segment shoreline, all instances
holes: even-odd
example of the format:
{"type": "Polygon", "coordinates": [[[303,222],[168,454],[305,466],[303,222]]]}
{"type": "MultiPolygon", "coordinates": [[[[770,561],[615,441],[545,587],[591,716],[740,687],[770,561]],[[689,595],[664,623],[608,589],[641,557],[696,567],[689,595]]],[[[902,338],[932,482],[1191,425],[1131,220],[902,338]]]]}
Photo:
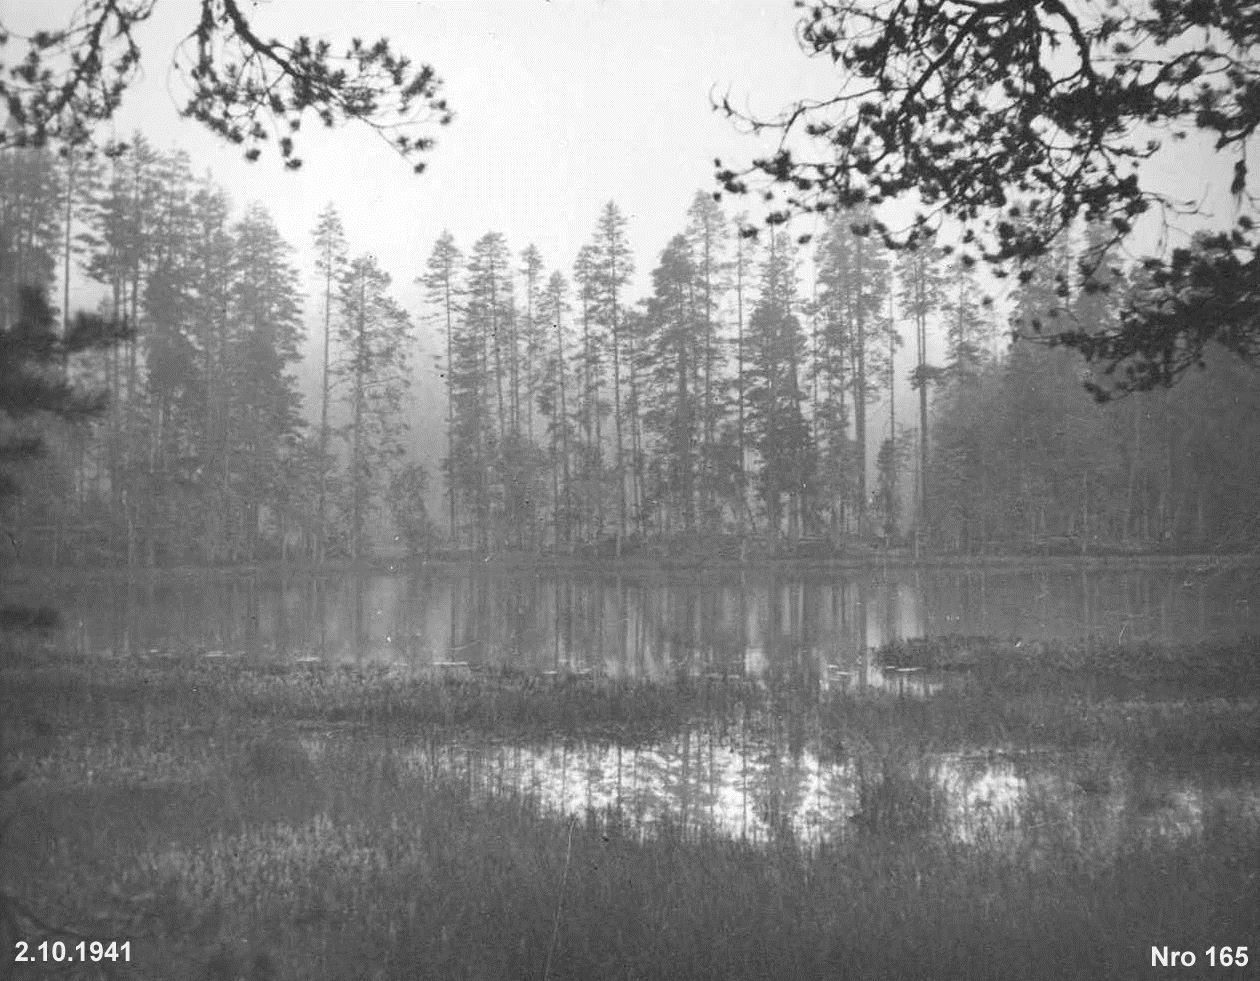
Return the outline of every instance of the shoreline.
{"type": "Polygon", "coordinates": [[[124,565],[62,566],[13,564],[0,571],[0,585],[64,581],[189,579],[205,577],[234,580],[252,577],[409,576],[595,576],[602,579],[686,576],[715,579],[831,573],[876,574],[950,570],[1019,573],[1052,572],[1111,572],[1185,570],[1200,573],[1260,568],[1260,554],[1186,554],[1063,556],[993,555],[988,556],[926,555],[869,555],[822,558],[760,557],[744,561],[720,559],[601,558],[507,555],[484,558],[380,559],[369,562],[282,563],[260,562],[233,565],[128,567],[124,565]]]}

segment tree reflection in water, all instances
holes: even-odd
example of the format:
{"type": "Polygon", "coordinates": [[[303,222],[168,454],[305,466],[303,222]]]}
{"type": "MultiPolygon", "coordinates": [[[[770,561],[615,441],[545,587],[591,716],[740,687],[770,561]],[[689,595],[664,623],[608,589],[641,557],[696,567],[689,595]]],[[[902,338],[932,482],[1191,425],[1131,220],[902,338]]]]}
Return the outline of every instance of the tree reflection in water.
{"type": "Polygon", "coordinates": [[[1119,760],[1065,758],[1059,754],[935,753],[918,756],[891,751],[837,758],[811,744],[795,749],[749,730],[766,726],[742,726],[735,730],[698,727],[649,745],[626,747],[613,743],[568,740],[490,745],[448,745],[436,754],[430,746],[410,752],[407,765],[432,777],[454,778],[483,794],[508,794],[531,800],[558,816],[585,815],[643,837],[665,828],[695,837],[715,836],[758,844],[792,844],[807,851],[880,839],[931,838],[943,844],[975,845],[1005,852],[1060,853],[1065,845],[1086,856],[1109,861],[1124,844],[1153,837],[1181,837],[1200,833],[1213,808],[1241,808],[1260,815],[1260,786],[1128,771],[1119,760]]]}
{"type": "MultiPolygon", "coordinates": [[[[54,584],[30,583],[36,600],[55,603],[75,629],[72,642],[83,653],[140,654],[158,650],[179,657],[219,649],[262,659],[312,657],[347,663],[381,662],[414,665],[454,660],[534,672],[588,669],[608,675],[666,679],[677,674],[759,677],[810,676],[841,684],[850,670],[860,685],[888,683],[860,653],[899,638],[952,635],[1042,638],[1105,637],[1117,640],[1202,641],[1260,633],[1260,606],[1250,601],[1257,587],[1255,569],[1220,566],[1137,570],[1003,569],[753,571],[684,576],[649,573],[638,575],[368,575],[199,573],[149,576],[140,581],[58,578],[54,584]]],[[[920,684],[909,679],[893,679],[900,686],[920,684]]]]}

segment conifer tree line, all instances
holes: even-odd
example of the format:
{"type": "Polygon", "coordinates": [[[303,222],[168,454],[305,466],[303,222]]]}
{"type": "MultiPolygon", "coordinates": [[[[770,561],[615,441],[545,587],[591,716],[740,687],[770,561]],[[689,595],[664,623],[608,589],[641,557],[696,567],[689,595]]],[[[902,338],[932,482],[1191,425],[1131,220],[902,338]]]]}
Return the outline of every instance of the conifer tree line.
{"type": "Polygon", "coordinates": [[[100,313],[126,328],[128,340],[105,351],[80,355],[60,368],[81,387],[103,389],[111,396],[103,417],[52,433],[53,453],[20,476],[26,491],[13,521],[14,539],[57,561],[107,561],[146,565],[368,556],[378,542],[382,522],[413,544],[427,542],[432,532],[424,511],[424,473],[404,457],[404,396],[415,363],[412,321],[391,296],[389,278],[370,254],[350,255],[335,211],[319,215],[313,241],[314,261],[283,240],[266,208],[254,202],[239,208],[209,177],[196,177],[186,153],[158,151],[138,136],[125,154],[109,159],[63,159],[43,150],[6,151],[0,165],[0,329],[14,329],[18,288],[33,285],[50,292],[60,278],[62,311],[70,307],[71,285],[91,280],[105,296],[100,313]],[[325,359],[314,421],[302,404],[297,379],[307,306],[319,310],[325,359]],[[318,276],[318,295],[308,295],[302,265],[318,276]]]}
{"type": "Polygon", "coordinates": [[[807,245],[778,228],[753,240],[738,233],[748,222],[700,191],[646,270],[636,270],[630,223],[613,201],[594,216],[590,238],[570,263],[551,267],[534,245],[512,245],[496,231],[464,244],[445,231],[413,265],[425,300],[413,323],[373,255],[352,251],[335,207],[313,216],[310,240],[286,244],[262,205],[236,206],[180,152],[160,152],[138,137],[126,154],[107,160],[62,159],[34,150],[0,155],[0,329],[10,329],[20,285],[62,286],[65,311],[75,277],[92,279],[107,294],[102,312],[129,327],[128,341],[108,351],[79,354],[62,370],[112,393],[104,417],[57,432],[54,452],[23,478],[48,492],[26,495],[16,524],[56,560],[162,563],[364,559],[382,551],[628,555],[705,547],[734,555],[897,546],[962,552],[1245,547],[1260,541],[1252,460],[1260,429],[1260,388],[1252,371],[1225,357],[1175,388],[1096,405],[1085,390],[1082,363],[1070,354],[1006,336],[1057,309],[1083,327],[1106,324],[1143,287],[1141,272],[1096,262],[1102,282],[1070,282],[1082,254],[1101,247],[1102,236],[1085,228],[1011,290],[1002,313],[980,302],[986,288],[975,271],[932,243],[894,254],[863,232],[871,214],[833,213],[807,245]],[[445,400],[445,455],[432,479],[408,451],[409,391],[433,381],[419,350],[434,352],[445,400]],[[314,403],[303,404],[296,381],[304,350],[317,383],[314,403]]]}
{"type": "Polygon", "coordinates": [[[1084,229],[1018,281],[999,315],[975,269],[935,243],[892,253],[867,233],[873,215],[858,210],[832,215],[807,247],[780,229],[754,240],[739,235],[745,216],[727,216],[711,195],[697,191],[680,231],[657,253],[646,298],[626,295],[634,270],[626,220],[615,203],[606,204],[571,268],[545,271],[533,245],[514,255],[501,235],[487,232],[465,254],[448,233],[437,239],[423,274],[429,320],[441,334],[448,396],[448,446],[444,465],[450,542],[480,553],[514,550],[621,554],[643,548],[658,555],[703,544],[774,551],[859,549],[875,545],[980,553],[997,552],[1243,548],[1260,542],[1253,454],[1260,441],[1260,386],[1253,370],[1225,356],[1175,388],[1098,405],[1087,390],[1088,376],[1078,356],[1027,340],[1010,344],[1012,327],[1028,336],[1037,322],[1063,316],[1084,331],[1110,325],[1124,302],[1144,289],[1140,270],[1125,270],[1101,250],[1108,239],[1099,229],[1084,229]],[[1072,282],[1083,255],[1095,278],[1072,282]]]}

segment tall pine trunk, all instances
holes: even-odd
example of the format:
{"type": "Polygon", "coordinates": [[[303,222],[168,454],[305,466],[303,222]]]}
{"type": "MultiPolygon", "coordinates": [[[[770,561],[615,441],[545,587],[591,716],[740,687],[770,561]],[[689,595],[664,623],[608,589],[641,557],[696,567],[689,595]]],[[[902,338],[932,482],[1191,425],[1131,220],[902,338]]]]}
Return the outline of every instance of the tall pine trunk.
{"type": "Polygon", "coordinates": [[[329,429],[330,374],[332,269],[330,261],[326,269],[324,301],[325,311],[323,336],[319,446],[319,479],[317,509],[316,561],[321,563],[326,559],[327,536],[327,467],[326,463],[329,429]]]}

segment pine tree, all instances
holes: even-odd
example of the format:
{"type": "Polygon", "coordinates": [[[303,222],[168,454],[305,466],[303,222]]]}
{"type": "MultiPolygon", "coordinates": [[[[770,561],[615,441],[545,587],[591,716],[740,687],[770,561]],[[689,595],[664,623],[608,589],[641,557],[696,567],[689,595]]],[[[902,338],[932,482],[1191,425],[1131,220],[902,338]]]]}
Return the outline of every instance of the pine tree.
{"type": "Polygon", "coordinates": [[[941,305],[945,286],[941,268],[941,257],[931,237],[919,242],[916,248],[900,253],[897,265],[900,301],[903,312],[912,319],[915,330],[916,365],[912,374],[912,385],[918,392],[919,414],[918,438],[919,456],[919,485],[917,491],[919,525],[923,525],[922,516],[928,504],[929,412],[929,387],[940,375],[940,370],[928,364],[928,321],[941,305]]]}
{"type": "Polygon", "coordinates": [[[645,364],[645,343],[648,330],[647,319],[641,309],[631,307],[625,310],[621,330],[626,352],[625,362],[628,385],[625,410],[630,426],[630,514],[636,536],[641,540],[645,533],[645,503],[646,457],[642,415],[644,404],[642,376],[645,364]]]}
{"type": "Polygon", "coordinates": [[[269,213],[260,204],[252,204],[231,229],[234,255],[230,305],[235,326],[227,371],[233,396],[230,421],[234,450],[237,494],[242,502],[246,558],[256,559],[258,539],[268,514],[275,523],[278,542],[283,540],[290,521],[299,517],[282,506],[288,495],[285,485],[288,458],[297,454],[302,424],[296,374],[302,332],[300,291],[297,272],[290,262],[291,250],[281,237],[269,213]]]}
{"type": "Polygon", "coordinates": [[[232,425],[234,416],[231,355],[237,329],[230,307],[233,272],[233,244],[230,233],[230,204],[223,190],[206,181],[193,196],[195,236],[189,259],[191,274],[191,331],[198,354],[203,404],[198,429],[199,482],[210,504],[203,534],[203,549],[212,561],[233,561],[239,558],[233,482],[234,451],[232,425]]]}
{"type": "Polygon", "coordinates": [[[452,495],[463,503],[471,546],[483,551],[490,545],[492,520],[491,481],[492,458],[497,452],[497,438],[493,420],[494,404],[481,299],[473,303],[471,289],[466,314],[453,328],[450,338],[447,373],[451,401],[447,473],[452,495]]]}
{"type": "Polygon", "coordinates": [[[668,502],[665,527],[693,534],[697,528],[696,458],[702,440],[704,390],[696,385],[704,376],[697,366],[704,361],[705,344],[703,297],[697,295],[698,281],[690,242],[680,234],[669,242],[652,274],[653,293],[647,304],[647,352],[649,407],[646,419],[649,429],[657,434],[662,442],[656,456],[660,485],[651,496],[668,502]]]}
{"type": "Polygon", "coordinates": [[[549,433],[552,459],[554,540],[558,548],[562,542],[571,549],[574,542],[574,523],[577,518],[573,498],[573,477],[571,468],[572,440],[569,406],[570,373],[565,314],[569,311],[568,285],[562,273],[556,271],[548,278],[544,296],[544,313],[551,320],[554,345],[547,360],[546,385],[542,394],[545,410],[543,414],[550,417],[549,433]]]}
{"type": "Polygon", "coordinates": [[[534,439],[534,411],[539,375],[538,364],[545,346],[546,331],[540,313],[544,286],[542,278],[543,268],[542,256],[537,247],[531,244],[522,251],[520,271],[524,288],[524,306],[520,334],[522,374],[521,384],[523,388],[520,398],[525,407],[525,436],[531,443],[534,439]]]}
{"type": "Polygon", "coordinates": [[[750,317],[747,340],[749,357],[747,389],[749,405],[748,420],[761,462],[761,491],[766,510],[767,524],[772,534],[786,533],[790,539],[798,538],[807,519],[809,489],[813,482],[817,464],[815,449],[801,406],[806,396],[800,383],[805,352],[805,339],[797,313],[797,281],[796,258],[782,234],[776,233],[770,237],[761,271],[759,297],[750,317]],[[782,505],[787,498],[786,515],[782,505]]]}
{"type": "Polygon", "coordinates": [[[349,557],[356,562],[369,551],[367,522],[383,499],[391,473],[402,455],[401,439],[408,427],[401,411],[407,379],[410,322],[406,314],[389,295],[390,278],[369,254],[350,261],[338,287],[338,336],[342,357],[335,376],[349,388],[344,398],[349,417],[341,430],[347,446],[349,557]]]}
{"type": "Polygon", "coordinates": [[[992,347],[996,333],[991,310],[982,300],[983,292],[977,280],[974,264],[967,264],[958,259],[950,266],[947,276],[942,276],[942,301],[940,307],[945,330],[946,357],[942,372],[943,380],[953,384],[973,385],[983,367],[993,359],[992,347]]]}
{"type": "Polygon", "coordinates": [[[332,464],[329,453],[332,366],[332,348],[334,305],[334,288],[345,272],[347,247],[343,224],[335,207],[330,203],[321,211],[312,234],[316,255],[315,265],[322,297],[323,321],[319,426],[317,447],[319,473],[316,523],[315,559],[322,562],[326,555],[328,531],[328,486],[332,464]]]}
{"type": "MultiPolygon", "coordinates": [[[[736,397],[736,432],[738,448],[738,465],[737,478],[739,501],[738,513],[746,517],[750,531],[753,523],[748,498],[749,482],[747,478],[748,456],[748,442],[746,438],[747,378],[746,362],[745,303],[751,271],[756,257],[755,240],[741,232],[736,237],[733,265],[736,302],[735,373],[736,397]]],[[[747,214],[740,214],[735,217],[736,228],[743,229],[747,224],[747,214]]]]}
{"type": "Polygon", "coordinates": [[[491,388],[496,414],[495,446],[500,448],[510,430],[510,371],[509,342],[513,314],[509,254],[505,240],[500,233],[487,233],[476,242],[469,260],[467,275],[467,298],[466,315],[469,326],[482,338],[488,355],[486,365],[490,373],[491,388]]]}
{"type": "Polygon", "coordinates": [[[445,230],[436,242],[427,262],[426,269],[419,281],[423,284],[428,302],[437,312],[436,316],[444,333],[444,346],[445,354],[441,374],[447,385],[447,458],[445,462],[449,510],[449,534],[453,543],[459,539],[454,471],[455,445],[453,367],[454,363],[453,354],[455,319],[459,306],[462,288],[460,277],[463,258],[450,232],[445,230]]]}
{"type": "Polygon", "coordinates": [[[628,520],[625,456],[622,362],[629,355],[623,346],[629,338],[622,333],[623,309],[622,293],[634,272],[632,254],[626,233],[626,220],[615,203],[610,201],[601,212],[592,246],[592,278],[594,289],[594,307],[598,321],[605,331],[612,356],[615,485],[618,511],[618,549],[627,532],[628,520]]]}
{"type": "Polygon", "coordinates": [[[144,518],[152,506],[145,428],[148,419],[143,400],[140,352],[146,342],[142,299],[153,264],[155,239],[162,222],[162,207],[169,191],[164,184],[160,157],[143,137],[134,137],[126,153],[111,160],[110,173],[100,190],[100,198],[91,204],[89,220],[92,236],[99,244],[88,264],[88,275],[110,288],[109,320],[126,325],[130,339],[106,353],[104,385],[112,394],[105,425],[103,470],[113,517],[122,525],[127,564],[136,564],[142,559],[142,535],[153,528],[144,518]]]}
{"type": "Polygon", "coordinates": [[[534,505],[537,495],[534,485],[541,471],[536,451],[521,436],[518,398],[514,395],[519,383],[516,353],[516,312],[510,253],[502,234],[488,233],[476,242],[469,259],[466,281],[465,331],[470,335],[470,352],[480,351],[480,380],[468,378],[466,391],[481,390],[494,415],[489,417],[483,408],[465,405],[469,419],[482,419],[480,433],[468,435],[483,448],[486,472],[472,476],[474,481],[481,481],[481,507],[489,523],[489,541],[496,549],[511,544],[519,548],[537,532],[534,505]]]}
{"type": "Polygon", "coordinates": [[[726,259],[727,231],[725,215],[711,194],[698,190],[688,211],[687,239],[695,268],[697,300],[702,319],[702,341],[700,355],[695,368],[702,395],[701,422],[701,493],[705,528],[710,532],[715,529],[718,517],[717,506],[718,463],[717,435],[721,417],[721,311],[729,284],[728,277],[729,265],[726,259]]]}
{"type": "Polygon", "coordinates": [[[923,484],[933,488],[933,500],[921,500],[919,524],[927,527],[935,540],[957,550],[976,551],[985,549],[991,537],[1000,533],[1001,517],[994,512],[994,488],[1000,484],[1001,450],[987,438],[985,419],[991,414],[1002,414],[993,394],[1001,370],[990,351],[995,332],[990,310],[981,302],[982,291],[976,279],[974,265],[957,260],[948,267],[948,276],[943,276],[941,312],[945,330],[946,358],[938,377],[942,389],[933,418],[933,439],[937,444],[930,451],[923,484]]]}
{"type": "Polygon", "coordinates": [[[603,533],[605,525],[605,471],[602,424],[607,407],[603,394],[606,376],[605,341],[600,335],[595,321],[597,261],[594,246],[588,245],[580,249],[574,265],[574,280],[578,290],[582,339],[581,376],[578,413],[582,444],[578,469],[579,495],[584,524],[589,539],[598,539],[603,533]]]}
{"type": "Polygon", "coordinates": [[[814,435],[819,456],[818,492],[821,499],[819,503],[832,536],[845,534],[851,513],[856,511],[858,456],[856,444],[850,437],[850,365],[854,334],[848,303],[849,243],[843,225],[834,221],[820,238],[814,257],[815,282],[811,308],[814,330],[811,364],[811,387],[817,393],[813,415],[814,435]]]}
{"type": "MultiPolygon", "coordinates": [[[[838,405],[828,410],[839,425],[846,424],[843,391],[850,393],[854,440],[853,493],[859,535],[867,534],[866,517],[868,504],[867,477],[868,407],[876,398],[886,376],[879,370],[887,348],[885,343],[890,326],[883,319],[885,299],[889,291],[889,259],[865,231],[872,219],[867,209],[833,214],[822,237],[816,260],[819,301],[828,318],[822,331],[826,352],[826,371],[840,380],[833,388],[838,405]]],[[[834,437],[832,454],[838,459],[843,453],[843,441],[834,437]]]]}

